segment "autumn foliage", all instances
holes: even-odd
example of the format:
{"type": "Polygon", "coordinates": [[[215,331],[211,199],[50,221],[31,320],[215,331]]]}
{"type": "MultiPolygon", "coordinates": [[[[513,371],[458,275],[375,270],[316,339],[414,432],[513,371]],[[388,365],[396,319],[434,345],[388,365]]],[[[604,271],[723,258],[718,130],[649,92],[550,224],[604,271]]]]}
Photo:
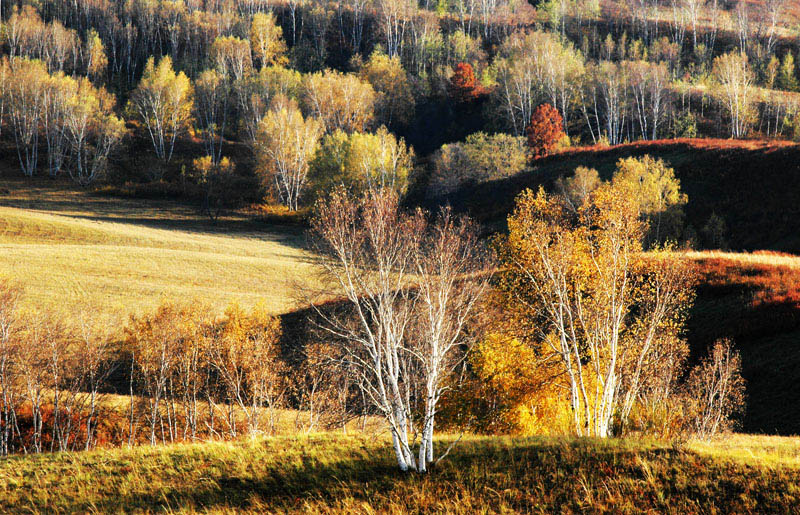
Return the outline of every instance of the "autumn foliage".
{"type": "Polygon", "coordinates": [[[530,122],[526,130],[529,148],[533,157],[540,157],[549,154],[564,137],[565,133],[563,129],[563,119],[558,110],[549,104],[542,104],[533,111],[530,122]]]}
{"type": "Polygon", "coordinates": [[[478,83],[472,66],[468,63],[457,63],[454,69],[454,72],[449,81],[448,86],[448,91],[451,97],[458,103],[466,103],[472,101],[481,93],[481,89],[478,83]]]}

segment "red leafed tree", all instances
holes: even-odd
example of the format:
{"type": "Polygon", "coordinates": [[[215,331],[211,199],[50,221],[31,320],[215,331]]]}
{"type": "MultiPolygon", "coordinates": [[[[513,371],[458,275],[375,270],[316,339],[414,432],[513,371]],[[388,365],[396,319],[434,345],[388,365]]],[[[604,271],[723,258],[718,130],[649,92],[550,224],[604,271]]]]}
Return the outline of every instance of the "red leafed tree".
{"type": "Polygon", "coordinates": [[[558,110],[549,104],[545,103],[540,105],[533,111],[530,123],[526,129],[527,133],[528,145],[534,158],[546,155],[552,151],[556,145],[565,135],[563,128],[563,120],[561,115],[558,110]]]}
{"type": "Polygon", "coordinates": [[[448,87],[450,95],[456,102],[461,103],[468,102],[474,99],[478,94],[478,86],[473,67],[468,63],[461,62],[456,65],[454,72],[450,79],[448,87]]]}

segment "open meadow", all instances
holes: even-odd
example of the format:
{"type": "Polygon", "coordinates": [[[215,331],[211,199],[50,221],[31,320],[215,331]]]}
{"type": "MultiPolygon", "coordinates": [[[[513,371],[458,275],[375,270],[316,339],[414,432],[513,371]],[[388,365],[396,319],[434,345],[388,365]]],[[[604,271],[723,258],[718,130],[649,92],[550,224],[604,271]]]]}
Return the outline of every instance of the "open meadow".
{"type": "Polygon", "coordinates": [[[195,207],[167,201],[133,200],[95,196],[82,189],[44,181],[31,184],[0,179],[0,217],[0,274],[15,279],[25,286],[25,304],[45,308],[69,307],[74,312],[84,308],[118,318],[153,308],[164,298],[184,301],[199,300],[220,311],[233,301],[249,307],[261,302],[270,313],[278,314],[290,310],[300,298],[296,286],[313,280],[314,258],[302,250],[303,230],[292,227],[264,226],[241,216],[227,216],[213,224],[201,216],[195,207]]]}

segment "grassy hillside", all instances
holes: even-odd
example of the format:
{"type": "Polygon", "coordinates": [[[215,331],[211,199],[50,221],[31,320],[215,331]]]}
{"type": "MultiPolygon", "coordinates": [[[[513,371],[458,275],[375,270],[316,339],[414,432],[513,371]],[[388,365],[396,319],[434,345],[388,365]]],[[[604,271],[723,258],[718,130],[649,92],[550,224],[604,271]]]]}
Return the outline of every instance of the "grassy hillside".
{"type": "Polygon", "coordinates": [[[800,382],[800,257],[766,254],[742,254],[706,252],[692,254],[699,264],[702,280],[698,288],[698,295],[688,322],[688,339],[694,353],[699,356],[716,339],[728,337],[733,339],[742,354],[743,375],[747,382],[747,405],[742,427],[743,431],[776,434],[800,434],[800,407],[797,403],[797,386],[800,382]]]}
{"type": "Polygon", "coordinates": [[[731,248],[739,250],[771,249],[800,253],[800,189],[791,186],[800,182],[800,146],[784,142],[772,142],[686,139],[635,143],[606,148],[591,147],[578,149],[536,160],[530,170],[511,178],[496,181],[476,187],[470,186],[443,199],[435,199],[430,205],[447,202],[496,229],[504,228],[506,217],[513,207],[515,197],[525,188],[551,187],[559,176],[572,174],[577,166],[595,167],[606,180],[611,177],[619,158],[648,154],[664,159],[674,169],[689,200],[686,210],[687,223],[699,232],[713,212],[724,219],[728,229],[725,235],[731,248]]]}
{"type": "Polygon", "coordinates": [[[313,513],[424,513],[428,512],[469,513],[533,512],[537,513],[614,512],[710,513],[791,512],[800,500],[800,439],[737,437],[714,443],[692,443],[684,447],[634,441],[608,441],[543,438],[465,438],[429,476],[402,476],[395,469],[387,440],[360,436],[318,435],[309,437],[259,439],[236,442],[149,447],[71,454],[12,457],[0,463],[0,511],[7,513],[55,512],[206,511],[298,512],[313,513]]]}
{"type": "MultiPolygon", "coordinates": [[[[128,313],[154,307],[163,297],[188,301],[196,298],[222,310],[231,300],[251,305],[262,300],[275,314],[288,312],[297,300],[296,282],[309,284],[314,274],[313,258],[301,249],[302,235],[299,229],[263,225],[234,214],[212,225],[189,206],[161,201],[145,201],[92,196],[83,191],[47,182],[0,181],[0,187],[0,235],[0,273],[19,279],[26,287],[27,305],[79,309],[81,305],[123,319],[128,313]]],[[[686,333],[696,358],[717,338],[732,337],[741,350],[749,399],[742,429],[748,432],[800,434],[800,408],[793,399],[800,379],[800,285],[800,258],[761,254],[695,253],[703,278],[686,333]]],[[[284,316],[284,347],[290,348],[309,337],[305,311],[284,316]]],[[[608,152],[607,171],[612,169],[618,153],[608,152]]],[[[578,162],[569,157],[562,166],[567,169],[578,162]]]]}
{"type": "Polygon", "coordinates": [[[186,300],[197,298],[220,308],[235,300],[247,306],[263,301],[269,310],[278,313],[291,309],[297,299],[295,285],[309,280],[314,268],[313,258],[301,249],[303,237],[301,230],[271,226],[267,231],[263,225],[239,216],[230,216],[212,225],[193,208],[168,202],[133,200],[92,196],[84,191],[47,182],[32,182],[0,181],[0,271],[0,273],[18,279],[26,288],[28,303],[43,306],[83,305],[114,315],[124,314],[155,306],[163,296],[186,300]]]}

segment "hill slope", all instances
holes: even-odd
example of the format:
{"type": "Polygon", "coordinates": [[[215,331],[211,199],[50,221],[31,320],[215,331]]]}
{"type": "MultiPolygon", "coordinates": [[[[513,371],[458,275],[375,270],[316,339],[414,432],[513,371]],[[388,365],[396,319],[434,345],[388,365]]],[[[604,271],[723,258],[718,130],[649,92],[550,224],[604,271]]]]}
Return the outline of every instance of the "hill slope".
{"type": "Polygon", "coordinates": [[[797,402],[797,386],[800,382],[800,257],[766,254],[743,254],[704,252],[691,255],[699,265],[701,276],[697,298],[688,321],[687,337],[696,359],[718,338],[731,338],[742,353],[743,375],[747,383],[747,404],[742,425],[743,431],[773,434],[800,434],[800,407],[797,402]]]}
{"type": "Polygon", "coordinates": [[[248,306],[263,301],[269,310],[276,313],[285,312],[295,304],[294,281],[305,282],[313,272],[313,258],[301,249],[302,235],[297,229],[272,227],[268,230],[243,218],[230,217],[212,225],[190,208],[172,203],[93,197],[82,191],[58,186],[3,182],[9,193],[0,196],[0,273],[17,279],[25,286],[29,303],[44,306],[82,305],[116,315],[153,307],[164,297],[181,300],[200,299],[220,309],[234,300],[248,306]]]}
{"type": "Polygon", "coordinates": [[[513,207],[515,197],[524,189],[543,186],[550,191],[557,177],[572,174],[578,166],[595,167],[604,179],[609,179],[619,158],[649,154],[663,159],[674,168],[689,201],[686,209],[687,221],[697,232],[705,225],[712,213],[722,217],[728,228],[726,236],[731,248],[741,250],[771,249],[800,253],[800,189],[794,186],[800,183],[800,145],[783,142],[684,139],[634,143],[607,148],[588,147],[576,149],[534,161],[530,170],[510,178],[476,186],[467,186],[452,195],[427,202],[430,208],[448,201],[457,210],[468,213],[494,229],[503,229],[506,217],[513,207]]]}

